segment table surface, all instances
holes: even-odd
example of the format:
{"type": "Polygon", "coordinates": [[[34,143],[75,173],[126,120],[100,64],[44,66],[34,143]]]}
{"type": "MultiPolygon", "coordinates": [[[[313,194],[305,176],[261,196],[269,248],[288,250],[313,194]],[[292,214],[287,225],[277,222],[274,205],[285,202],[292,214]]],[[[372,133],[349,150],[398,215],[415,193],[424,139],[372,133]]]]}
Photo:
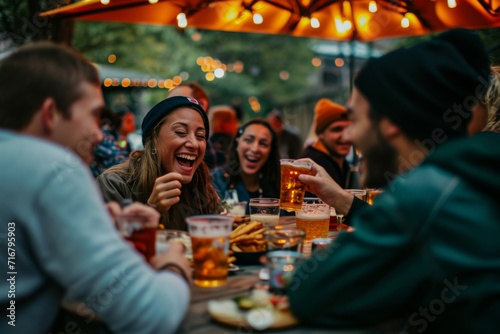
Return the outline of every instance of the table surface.
{"type": "MultiPolygon", "coordinates": [[[[240,334],[247,333],[253,333],[253,329],[231,327],[217,322],[213,320],[208,312],[208,301],[213,300],[226,299],[241,295],[248,294],[258,282],[267,283],[259,280],[258,274],[261,266],[241,266],[239,271],[230,273],[227,284],[221,287],[215,288],[202,288],[193,285],[191,289],[191,302],[186,316],[177,333],[190,333],[194,334],[199,333],[236,333],[240,334]]],[[[373,333],[396,333],[400,331],[394,328],[399,328],[400,322],[392,323],[383,324],[375,328],[356,330],[337,330],[309,327],[301,325],[279,330],[266,330],[267,333],[297,334],[306,332],[315,334],[322,333],[350,334],[373,333]]],[[[280,223],[286,225],[295,223],[295,216],[280,217],[280,223]]]]}

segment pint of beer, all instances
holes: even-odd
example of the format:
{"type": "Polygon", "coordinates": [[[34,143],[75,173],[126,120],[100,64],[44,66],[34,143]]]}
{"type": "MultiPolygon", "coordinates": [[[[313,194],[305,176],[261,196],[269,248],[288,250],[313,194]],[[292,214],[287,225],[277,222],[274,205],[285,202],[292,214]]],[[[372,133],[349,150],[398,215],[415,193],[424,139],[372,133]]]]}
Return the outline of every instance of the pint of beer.
{"type": "Polygon", "coordinates": [[[326,204],[317,198],[306,198],[300,211],[296,213],[296,227],[305,231],[305,240],[310,241],[317,238],[327,238],[328,236],[330,219],[330,206],[326,204]]]}
{"type": "Polygon", "coordinates": [[[189,228],[189,233],[191,238],[193,258],[194,274],[194,284],[201,287],[218,287],[226,284],[228,272],[228,265],[227,261],[229,249],[229,238],[231,231],[234,218],[229,216],[207,215],[202,215],[185,218],[189,228]]]}
{"type": "Polygon", "coordinates": [[[298,161],[291,159],[280,159],[281,169],[281,178],[280,201],[280,208],[289,211],[299,211],[301,208],[305,192],[305,185],[297,179],[300,174],[310,174],[311,172],[312,163],[305,161],[298,161]]]}

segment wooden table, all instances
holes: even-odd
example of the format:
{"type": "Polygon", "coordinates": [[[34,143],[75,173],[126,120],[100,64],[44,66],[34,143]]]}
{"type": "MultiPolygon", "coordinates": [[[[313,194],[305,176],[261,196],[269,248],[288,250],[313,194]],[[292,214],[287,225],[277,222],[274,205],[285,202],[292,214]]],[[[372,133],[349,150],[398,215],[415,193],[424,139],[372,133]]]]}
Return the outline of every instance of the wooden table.
{"type": "MultiPolygon", "coordinates": [[[[230,274],[228,278],[228,282],[225,286],[218,288],[201,288],[193,285],[191,289],[191,300],[189,309],[187,314],[177,333],[203,334],[207,333],[214,334],[231,333],[244,334],[258,332],[252,329],[231,327],[218,323],[213,320],[208,312],[208,304],[209,300],[225,299],[249,293],[257,283],[266,283],[259,280],[258,275],[261,266],[240,266],[241,270],[230,274]]],[[[325,333],[345,334],[388,333],[400,333],[401,320],[397,320],[382,324],[374,328],[358,330],[339,330],[314,328],[301,325],[281,330],[267,330],[262,332],[269,333],[294,334],[310,333],[314,334],[325,333]]],[[[280,225],[290,225],[295,224],[295,216],[280,217],[280,225]]]]}
{"type": "MultiPolygon", "coordinates": [[[[225,286],[218,288],[201,288],[194,285],[191,289],[192,294],[190,306],[187,314],[177,333],[202,334],[220,334],[224,333],[247,334],[258,332],[252,329],[231,327],[218,323],[210,318],[208,311],[208,301],[215,299],[225,299],[248,293],[259,280],[258,275],[260,268],[257,266],[248,266],[235,273],[231,273],[225,286]]],[[[279,330],[267,330],[262,332],[269,333],[294,334],[310,333],[315,334],[323,333],[346,334],[387,333],[399,333],[401,320],[394,320],[396,321],[382,324],[375,328],[356,330],[346,330],[317,328],[300,325],[295,327],[279,330]]]]}

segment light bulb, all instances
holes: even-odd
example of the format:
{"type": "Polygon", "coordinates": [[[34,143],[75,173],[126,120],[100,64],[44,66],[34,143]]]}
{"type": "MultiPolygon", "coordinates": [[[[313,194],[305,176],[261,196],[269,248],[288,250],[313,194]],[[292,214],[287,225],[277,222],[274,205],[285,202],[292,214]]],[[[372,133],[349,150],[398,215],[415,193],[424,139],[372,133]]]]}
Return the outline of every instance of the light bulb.
{"type": "Polygon", "coordinates": [[[186,28],[188,24],[187,21],[187,19],[185,13],[181,12],[177,15],[177,24],[179,28],[186,28]]]}
{"type": "Polygon", "coordinates": [[[253,16],[253,20],[254,24],[262,24],[263,22],[263,18],[261,14],[259,13],[255,13],[253,16]]]}

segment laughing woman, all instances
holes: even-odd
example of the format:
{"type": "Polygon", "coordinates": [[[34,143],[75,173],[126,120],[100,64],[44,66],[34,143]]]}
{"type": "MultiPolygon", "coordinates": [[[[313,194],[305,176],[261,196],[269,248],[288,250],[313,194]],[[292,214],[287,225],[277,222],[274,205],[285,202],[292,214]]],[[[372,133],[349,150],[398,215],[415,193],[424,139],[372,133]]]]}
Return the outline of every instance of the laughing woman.
{"type": "Polygon", "coordinates": [[[129,198],[155,207],[162,215],[161,223],[168,229],[187,229],[185,218],[192,215],[217,213],[221,211],[220,200],[215,190],[210,184],[210,175],[203,159],[209,134],[208,120],[205,112],[195,99],[178,96],[166,99],[160,102],[151,109],[144,118],[142,125],[142,138],[144,149],[133,152],[128,160],[107,170],[96,179],[100,187],[106,202],[111,201],[116,201],[120,202],[124,199],[129,198]]]}
{"type": "Polygon", "coordinates": [[[277,138],[275,133],[267,122],[261,119],[254,119],[249,121],[239,128],[230,150],[228,165],[224,168],[214,170],[212,174],[212,183],[220,197],[224,199],[228,190],[236,190],[239,201],[249,201],[250,198],[263,197],[270,197],[279,198],[280,176],[279,150],[277,138]]]}

